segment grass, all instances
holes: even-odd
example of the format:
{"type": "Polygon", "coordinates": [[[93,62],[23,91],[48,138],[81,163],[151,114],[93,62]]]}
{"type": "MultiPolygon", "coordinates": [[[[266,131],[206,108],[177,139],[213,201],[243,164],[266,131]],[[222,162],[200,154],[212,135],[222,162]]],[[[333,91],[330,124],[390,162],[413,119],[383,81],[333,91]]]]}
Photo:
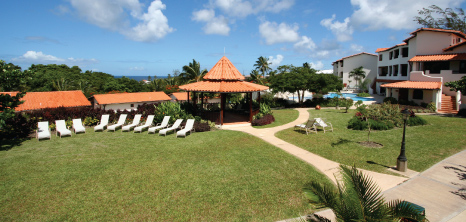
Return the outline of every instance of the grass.
{"type": "Polygon", "coordinates": [[[275,122],[272,123],[267,125],[261,126],[252,126],[255,128],[267,128],[279,126],[293,121],[297,119],[299,115],[299,113],[297,110],[293,109],[282,109],[278,110],[273,110],[273,115],[275,119],[275,122]]]}
{"type": "MultiPolygon", "coordinates": [[[[388,173],[387,167],[392,167],[396,165],[396,160],[400,152],[403,128],[398,128],[386,131],[372,131],[369,140],[383,144],[384,148],[369,148],[361,146],[356,142],[367,141],[368,131],[359,131],[347,129],[347,123],[354,114],[354,109],[345,114],[343,110],[325,109],[321,110],[309,110],[310,114],[310,118],[321,117],[333,124],[334,132],[328,132],[324,134],[321,130],[316,134],[312,133],[308,135],[295,131],[291,128],[278,132],[276,136],[288,142],[326,158],[337,162],[349,165],[356,164],[357,167],[384,173],[388,173]]],[[[423,115],[422,117],[428,121],[428,125],[423,126],[407,127],[406,132],[406,155],[408,159],[408,168],[420,172],[425,170],[442,160],[465,149],[466,149],[466,118],[459,118],[423,115]]]]}
{"type": "Polygon", "coordinates": [[[217,131],[201,133],[194,133],[186,138],[175,138],[172,134],[166,137],[155,135],[114,132],[102,132],[94,133],[92,129],[87,129],[88,133],[60,139],[54,136],[51,141],[28,140],[0,153],[0,221],[51,221],[88,220],[188,221],[276,221],[309,213],[309,206],[302,192],[303,184],[312,181],[328,182],[327,178],[310,166],[269,144],[248,134],[231,131],[217,131]]]}

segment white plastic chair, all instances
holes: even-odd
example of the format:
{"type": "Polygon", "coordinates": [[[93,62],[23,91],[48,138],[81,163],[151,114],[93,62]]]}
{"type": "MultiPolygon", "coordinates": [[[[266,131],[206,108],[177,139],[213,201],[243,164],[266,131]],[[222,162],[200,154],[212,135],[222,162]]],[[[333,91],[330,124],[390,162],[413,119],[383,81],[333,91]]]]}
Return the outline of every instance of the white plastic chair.
{"type": "Polygon", "coordinates": [[[185,126],[180,130],[176,133],[176,137],[181,136],[182,136],[186,137],[187,133],[192,133],[190,132],[194,131],[194,124],[195,120],[193,119],[188,119],[185,126]]]}
{"type": "Polygon", "coordinates": [[[107,132],[111,130],[116,131],[116,129],[120,127],[124,124],[126,120],[127,114],[121,114],[119,117],[119,119],[117,123],[117,124],[112,125],[107,127],[107,132]]]}
{"type": "Polygon", "coordinates": [[[305,130],[305,131],[307,135],[312,131],[316,133],[317,135],[317,130],[315,124],[315,120],[308,120],[306,124],[303,124],[295,125],[294,129],[297,130],[295,129],[305,130]]]}
{"type": "Polygon", "coordinates": [[[72,135],[71,131],[67,128],[65,120],[57,120],[55,121],[56,125],[56,131],[57,137],[59,133],[60,135],[60,139],[63,136],[68,136],[66,135],[72,136],[72,135]]]}
{"type": "Polygon", "coordinates": [[[48,138],[51,140],[51,134],[49,129],[49,125],[48,121],[41,121],[43,122],[38,122],[38,129],[36,131],[36,137],[38,140],[48,138]]]}
{"type": "Polygon", "coordinates": [[[73,120],[73,125],[72,127],[75,134],[83,132],[86,133],[86,130],[82,123],[81,119],[73,119],[72,122],[73,120]]]}
{"type": "Polygon", "coordinates": [[[326,123],[320,118],[315,118],[314,117],[315,121],[314,125],[318,127],[322,127],[325,134],[326,130],[324,129],[330,127],[332,132],[333,132],[333,128],[332,124],[328,122],[326,123]]]}
{"type": "Polygon", "coordinates": [[[144,125],[139,126],[135,127],[133,133],[137,132],[141,132],[146,128],[150,127],[153,123],[153,122],[155,115],[148,115],[147,119],[144,125]]]}
{"type": "Polygon", "coordinates": [[[131,129],[137,126],[138,124],[139,126],[140,120],[142,115],[140,114],[136,114],[134,118],[132,123],[128,125],[122,127],[122,132],[125,131],[131,131],[131,129]]]}
{"type": "Polygon", "coordinates": [[[159,136],[162,135],[167,136],[165,135],[169,132],[177,129],[180,128],[181,122],[182,124],[183,119],[177,119],[173,125],[168,128],[160,130],[159,132],[159,136]]]}
{"type": "Polygon", "coordinates": [[[98,130],[103,131],[108,125],[109,120],[109,116],[108,114],[104,114],[103,116],[102,114],[101,120],[99,124],[100,125],[95,126],[94,129],[96,131],[100,131],[98,130]]]}
{"type": "Polygon", "coordinates": [[[148,133],[154,133],[158,130],[166,128],[168,126],[170,118],[170,116],[164,116],[163,121],[162,119],[162,123],[158,123],[155,127],[152,127],[148,129],[148,133]]]}

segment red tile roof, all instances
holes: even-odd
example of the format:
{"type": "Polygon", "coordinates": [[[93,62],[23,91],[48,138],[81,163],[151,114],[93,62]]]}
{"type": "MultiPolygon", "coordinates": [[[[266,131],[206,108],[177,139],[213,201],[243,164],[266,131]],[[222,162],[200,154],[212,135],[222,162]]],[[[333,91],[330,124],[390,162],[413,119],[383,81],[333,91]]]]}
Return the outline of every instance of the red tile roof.
{"type": "Polygon", "coordinates": [[[188,93],[186,92],[175,92],[170,95],[173,95],[176,99],[176,100],[180,101],[184,101],[188,100],[188,93]]]}
{"type": "Polygon", "coordinates": [[[453,50],[455,48],[466,44],[466,41],[462,41],[464,42],[461,42],[451,46],[444,49],[443,50],[443,51],[447,52],[445,51],[453,50]]]}
{"type": "Polygon", "coordinates": [[[98,104],[114,104],[127,103],[144,102],[167,101],[171,100],[171,99],[168,95],[163,92],[140,92],[136,93],[127,93],[105,94],[98,94],[93,96],[95,100],[96,100],[98,104]]]}
{"type": "Polygon", "coordinates": [[[230,61],[227,57],[223,56],[214,66],[203,78],[206,80],[244,80],[245,78],[235,67],[230,61]]]}
{"type": "MultiPolygon", "coordinates": [[[[42,109],[47,108],[68,107],[91,106],[90,102],[80,90],[75,91],[62,91],[40,92],[27,92],[21,100],[25,102],[17,107],[14,111],[22,111],[42,109]]],[[[17,94],[17,92],[5,92],[13,96],[17,94]]],[[[2,94],[6,94],[3,91],[2,94]]]]}
{"type": "Polygon", "coordinates": [[[375,52],[377,53],[380,52],[385,51],[391,48],[377,48],[375,52]]]}
{"type": "Polygon", "coordinates": [[[378,52],[387,51],[397,47],[399,46],[403,46],[408,44],[406,43],[402,43],[398,44],[389,48],[379,48],[375,51],[378,52]]]}
{"type": "Polygon", "coordinates": [[[441,29],[431,28],[420,28],[410,33],[411,35],[411,36],[404,40],[402,41],[406,42],[411,39],[415,37],[418,32],[423,31],[430,31],[439,32],[452,33],[457,35],[463,38],[466,38],[466,34],[460,31],[454,30],[441,29]]]}
{"type": "Polygon", "coordinates": [[[416,62],[435,61],[443,61],[462,60],[466,60],[466,53],[457,53],[455,54],[446,54],[426,55],[418,55],[414,57],[409,60],[411,62],[416,62]]]}
{"type": "Polygon", "coordinates": [[[197,82],[181,86],[179,88],[187,91],[206,92],[232,93],[247,92],[253,92],[267,90],[269,87],[248,82],[242,81],[203,81],[201,82],[197,82]]]}
{"type": "Polygon", "coordinates": [[[381,85],[381,87],[392,88],[399,88],[418,89],[440,89],[442,85],[442,82],[433,82],[415,81],[403,81],[399,82],[391,83],[381,85]]]}

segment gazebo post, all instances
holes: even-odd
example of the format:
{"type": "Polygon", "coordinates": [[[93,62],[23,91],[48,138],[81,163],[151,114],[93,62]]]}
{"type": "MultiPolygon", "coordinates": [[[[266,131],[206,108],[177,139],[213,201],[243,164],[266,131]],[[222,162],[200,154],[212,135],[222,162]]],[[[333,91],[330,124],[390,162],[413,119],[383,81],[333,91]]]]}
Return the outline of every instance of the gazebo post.
{"type": "Polygon", "coordinates": [[[201,113],[204,108],[204,95],[201,91],[200,95],[201,99],[201,108],[202,106],[201,111],[201,113]]]}
{"type": "Polygon", "coordinates": [[[249,98],[249,115],[250,113],[249,118],[249,122],[253,123],[252,122],[253,117],[252,112],[252,92],[247,94],[250,94],[247,96],[249,96],[248,100],[249,98]]]}
{"type": "Polygon", "coordinates": [[[187,102],[190,103],[190,93],[191,92],[187,91],[187,102]]]}
{"type": "Polygon", "coordinates": [[[197,116],[197,101],[196,92],[193,91],[193,97],[194,111],[197,116]]]}
{"type": "Polygon", "coordinates": [[[224,122],[224,116],[225,100],[225,94],[223,93],[221,93],[221,103],[220,118],[220,122],[222,126],[224,122]]]}

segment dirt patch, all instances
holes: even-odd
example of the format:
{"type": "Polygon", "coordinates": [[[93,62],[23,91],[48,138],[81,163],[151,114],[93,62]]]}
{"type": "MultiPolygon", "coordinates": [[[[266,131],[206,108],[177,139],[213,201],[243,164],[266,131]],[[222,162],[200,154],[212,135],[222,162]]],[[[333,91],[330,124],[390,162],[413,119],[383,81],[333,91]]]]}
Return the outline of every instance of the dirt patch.
{"type": "Polygon", "coordinates": [[[366,147],[373,148],[381,148],[384,146],[381,144],[376,142],[370,141],[362,141],[357,143],[359,144],[366,147]]]}

